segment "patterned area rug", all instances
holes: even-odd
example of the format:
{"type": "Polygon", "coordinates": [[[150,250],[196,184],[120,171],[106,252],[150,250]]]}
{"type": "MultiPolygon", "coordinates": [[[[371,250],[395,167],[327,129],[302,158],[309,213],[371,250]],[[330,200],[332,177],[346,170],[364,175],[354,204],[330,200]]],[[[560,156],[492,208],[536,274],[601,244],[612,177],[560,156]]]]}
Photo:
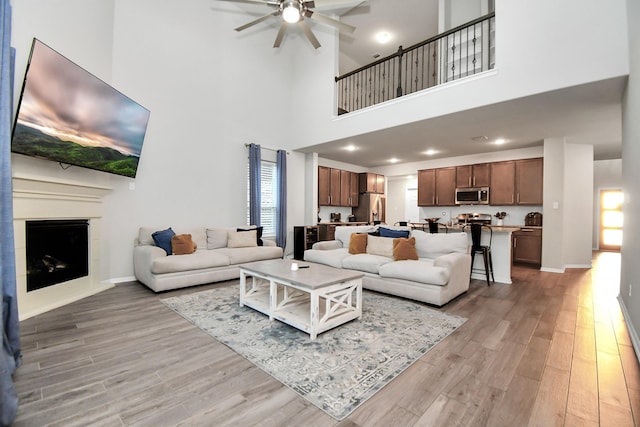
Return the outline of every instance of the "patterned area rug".
{"type": "Polygon", "coordinates": [[[363,291],[363,317],[321,334],[315,341],[310,341],[309,335],[278,321],[270,322],[267,316],[247,307],[239,307],[239,286],[235,285],[176,297],[166,298],[162,302],[206,332],[238,353],[336,419],[341,420],[465,322],[465,318],[445,314],[410,301],[363,291]]]}

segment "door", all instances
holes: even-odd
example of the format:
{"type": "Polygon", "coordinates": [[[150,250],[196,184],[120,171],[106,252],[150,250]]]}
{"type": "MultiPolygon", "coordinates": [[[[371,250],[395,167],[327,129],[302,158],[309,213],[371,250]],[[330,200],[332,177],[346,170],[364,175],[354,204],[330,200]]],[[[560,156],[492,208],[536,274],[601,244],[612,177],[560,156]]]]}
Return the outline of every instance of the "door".
{"type": "Polygon", "coordinates": [[[623,198],[623,194],[621,190],[601,190],[600,195],[600,216],[599,249],[605,251],[620,251],[622,242],[623,232],[622,228],[623,224],[623,215],[622,210],[623,198]]]}
{"type": "Polygon", "coordinates": [[[418,185],[417,206],[435,206],[435,169],[429,169],[427,170],[418,170],[418,185]]]}
{"type": "Polygon", "coordinates": [[[490,180],[490,205],[513,205],[515,200],[514,198],[515,188],[515,161],[507,161],[503,162],[491,163],[490,180]]]}

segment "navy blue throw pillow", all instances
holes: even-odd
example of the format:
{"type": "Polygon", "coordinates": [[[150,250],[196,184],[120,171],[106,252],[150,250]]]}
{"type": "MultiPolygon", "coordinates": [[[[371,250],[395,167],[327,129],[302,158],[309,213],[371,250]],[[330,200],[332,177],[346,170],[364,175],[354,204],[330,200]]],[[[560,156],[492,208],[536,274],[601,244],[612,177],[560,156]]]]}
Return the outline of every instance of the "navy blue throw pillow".
{"type": "Polygon", "coordinates": [[[258,246],[262,246],[265,244],[264,243],[262,239],[263,228],[264,227],[260,226],[259,227],[239,228],[237,228],[237,232],[248,231],[256,230],[257,240],[257,244],[258,246]]]}
{"type": "Polygon", "coordinates": [[[399,238],[408,238],[410,233],[409,230],[397,230],[389,229],[382,227],[379,228],[381,238],[382,237],[399,238]]]}
{"type": "Polygon", "coordinates": [[[166,251],[167,255],[172,255],[172,249],[171,240],[175,233],[170,226],[168,229],[154,232],[152,235],[152,237],[156,245],[166,251]]]}

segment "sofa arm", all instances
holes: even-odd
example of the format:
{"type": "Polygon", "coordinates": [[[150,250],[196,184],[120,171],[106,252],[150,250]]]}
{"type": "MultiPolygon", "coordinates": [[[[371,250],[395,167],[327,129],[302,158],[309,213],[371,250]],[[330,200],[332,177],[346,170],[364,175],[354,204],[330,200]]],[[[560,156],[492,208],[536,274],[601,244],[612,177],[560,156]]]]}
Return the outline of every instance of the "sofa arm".
{"type": "Polygon", "coordinates": [[[465,292],[469,289],[470,280],[471,257],[469,254],[455,253],[450,253],[437,257],[434,261],[434,266],[437,266],[445,268],[449,271],[450,276],[447,286],[447,293],[450,299],[465,292]]]}
{"type": "Polygon", "coordinates": [[[167,256],[167,253],[163,249],[156,246],[148,245],[142,245],[134,247],[134,274],[137,280],[145,284],[150,283],[152,279],[151,266],[154,260],[158,258],[162,258],[167,256]]]}
{"type": "Polygon", "coordinates": [[[328,250],[339,249],[343,247],[341,242],[338,240],[332,240],[330,241],[323,241],[317,242],[312,245],[312,249],[321,250],[328,250]]]}

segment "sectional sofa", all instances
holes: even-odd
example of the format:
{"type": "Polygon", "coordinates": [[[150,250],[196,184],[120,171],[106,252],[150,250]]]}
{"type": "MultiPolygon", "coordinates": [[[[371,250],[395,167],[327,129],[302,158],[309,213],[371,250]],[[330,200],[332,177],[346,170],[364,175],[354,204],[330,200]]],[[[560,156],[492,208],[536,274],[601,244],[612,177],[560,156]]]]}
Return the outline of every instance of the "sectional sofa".
{"type": "MultiPolygon", "coordinates": [[[[335,240],[315,243],[312,248],[303,252],[306,261],[328,265],[337,268],[356,270],[364,273],[363,288],[420,301],[440,307],[469,289],[471,260],[467,233],[448,233],[430,234],[420,230],[412,230],[401,227],[345,226],[336,228],[335,240]],[[417,259],[397,259],[394,250],[394,237],[375,236],[382,229],[399,231],[405,229],[409,236],[403,244],[414,245],[417,259]],[[354,249],[354,241],[363,240],[357,236],[352,240],[352,234],[368,234],[366,248],[354,249]]],[[[383,230],[381,234],[396,235],[383,230]]]]}
{"type": "Polygon", "coordinates": [[[168,254],[171,250],[170,246],[164,249],[154,240],[153,234],[160,231],[166,232],[169,228],[155,227],[141,227],[134,248],[134,273],[137,280],[156,292],[239,278],[239,264],[283,257],[283,250],[272,241],[260,238],[257,231],[246,230],[242,227],[228,228],[203,226],[182,229],[170,230],[175,235],[187,238],[192,244],[193,253],[168,254]]]}

